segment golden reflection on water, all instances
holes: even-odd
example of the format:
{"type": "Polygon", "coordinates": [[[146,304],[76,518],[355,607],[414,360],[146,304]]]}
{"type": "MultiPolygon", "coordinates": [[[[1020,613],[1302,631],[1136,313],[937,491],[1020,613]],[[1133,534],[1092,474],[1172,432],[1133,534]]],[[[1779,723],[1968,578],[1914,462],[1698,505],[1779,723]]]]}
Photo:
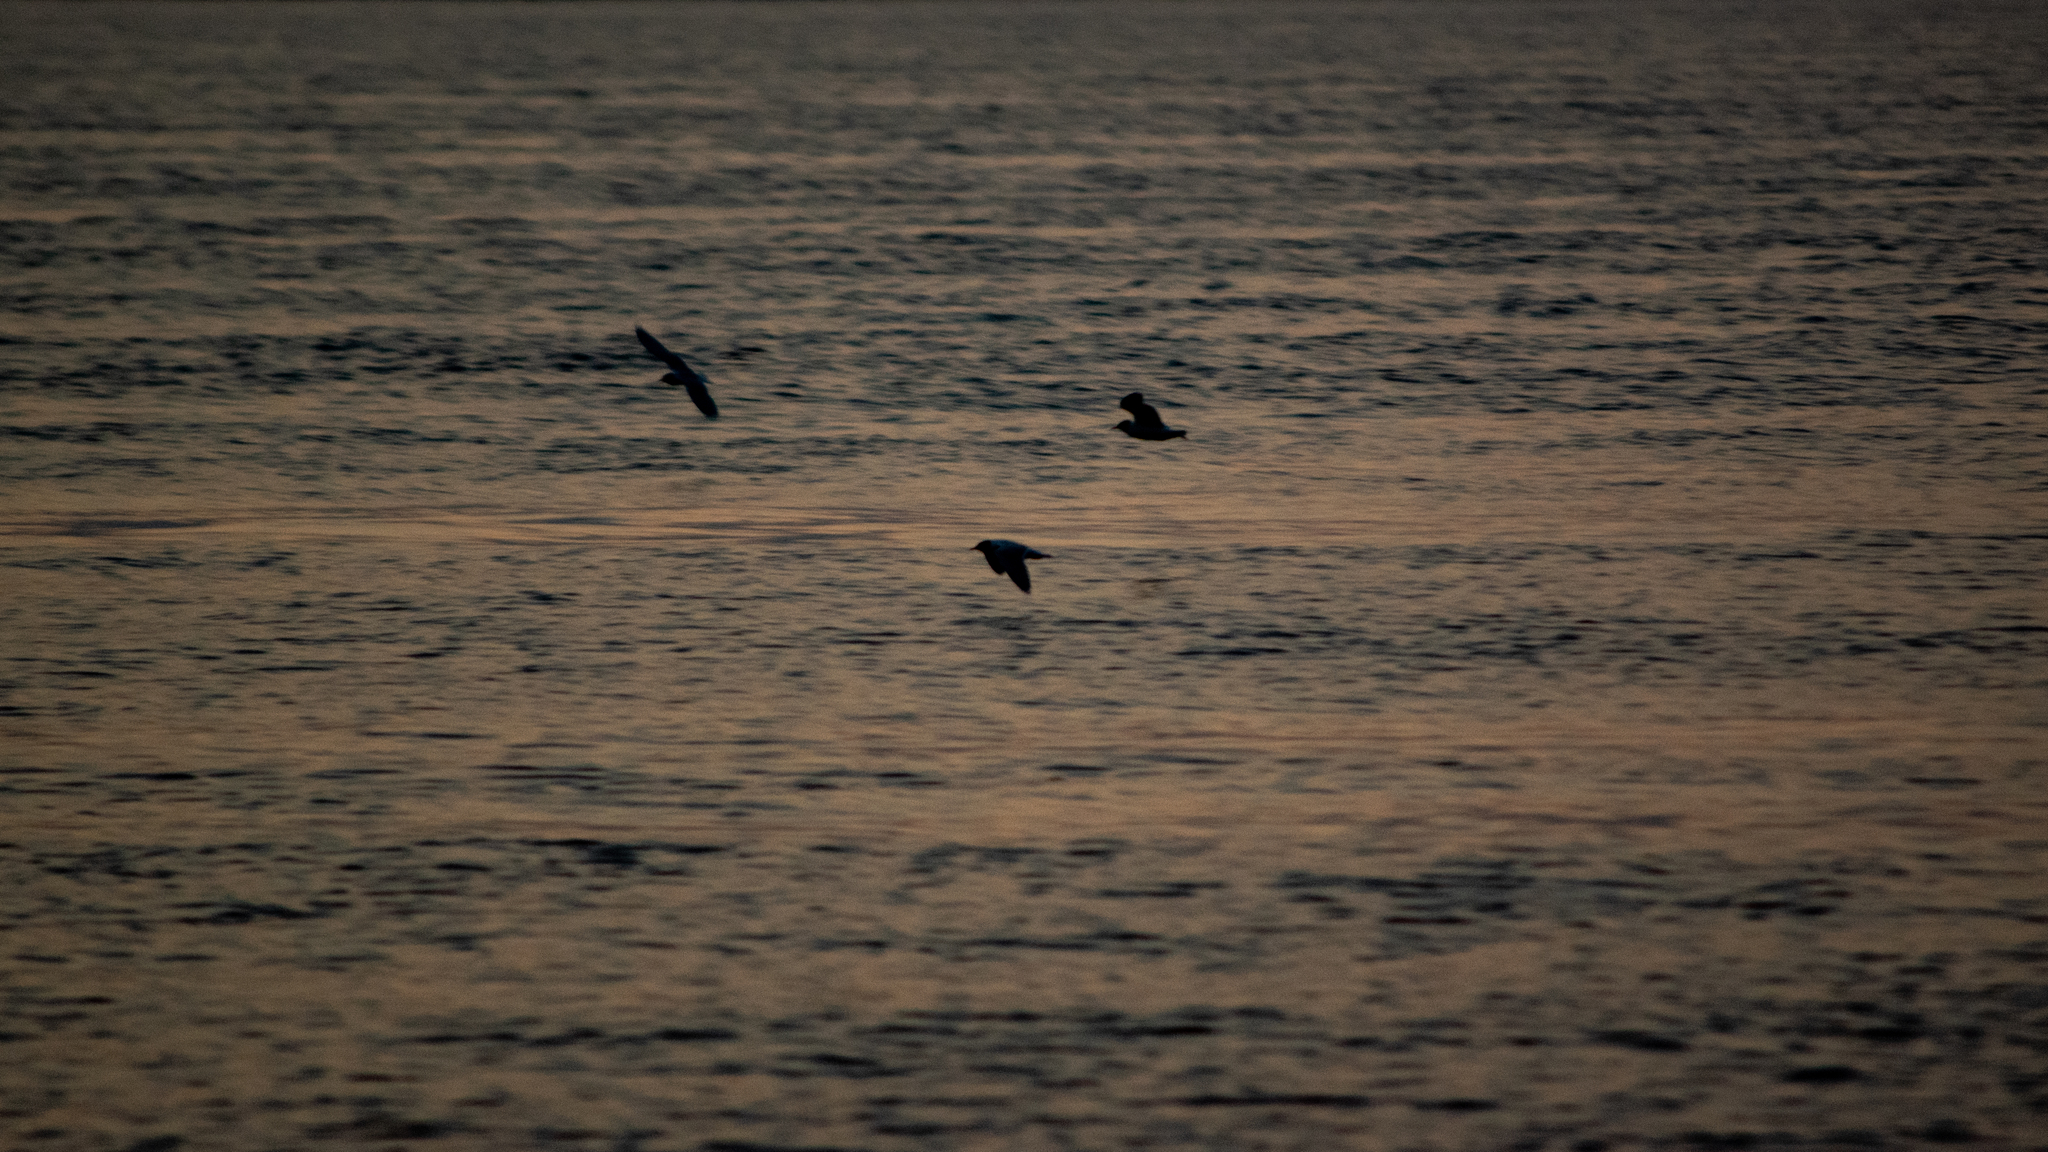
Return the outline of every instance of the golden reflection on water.
{"type": "Polygon", "coordinates": [[[670,1150],[1295,1149],[2031,1148],[2041,1102],[2044,817],[2040,301],[2019,206],[2041,200],[2021,95],[2039,84],[2020,5],[1752,12],[1623,6],[973,6],[595,5],[232,6],[42,4],[0,46],[22,88],[0,127],[21,176],[0,193],[18,283],[0,347],[7,506],[0,510],[0,810],[7,817],[0,1115],[13,1146],[115,1152],[320,1147],[670,1150]],[[723,416],[701,421],[632,343],[642,323],[706,370],[723,416]],[[1046,551],[1026,597],[968,548],[994,535],[1046,551]],[[1144,445],[1110,431],[1134,389],[1190,438],[1144,445]]]}

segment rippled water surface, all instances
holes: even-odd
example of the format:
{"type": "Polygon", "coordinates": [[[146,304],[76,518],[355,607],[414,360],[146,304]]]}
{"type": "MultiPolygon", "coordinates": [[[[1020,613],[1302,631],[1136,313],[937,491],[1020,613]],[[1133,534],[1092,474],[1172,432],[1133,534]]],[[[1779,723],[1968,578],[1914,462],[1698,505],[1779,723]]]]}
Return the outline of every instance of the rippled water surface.
{"type": "Polygon", "coordinates": [[[0,1109],[12,1150],[581,1149],[627,1152],[1202,1149],[1520,1150],[2048,1148],[2048,827],[2044,202],[2048,21],[2034,4],[1453,4],[19,4],[0,11],[1,424],[5,859],[0,1109]],[[703,368],[722,413],[705,421],[632,338],[641,323],[703,368]],[[1026,597],[969,548],[994,535],[1043,550],[1026,597]],[[1188,438],[1140,443],[1111,429],[1136,389],[1188,438]]]}

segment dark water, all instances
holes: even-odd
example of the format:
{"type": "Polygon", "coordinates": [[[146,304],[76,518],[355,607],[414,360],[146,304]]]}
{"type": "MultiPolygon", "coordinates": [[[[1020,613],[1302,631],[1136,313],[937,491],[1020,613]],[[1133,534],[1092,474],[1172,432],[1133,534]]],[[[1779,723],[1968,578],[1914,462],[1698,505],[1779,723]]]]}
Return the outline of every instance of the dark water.
{"type": "Polygon", "coordinates": [[[2048,1148],[2048,807],[2040,800],[2048,648],[2043,198],[2048,22],[2033,4],[161,4],[19,4],[0,11],[0,167],[8,301],[0,331],[5,869],[0,1108],[12,1150],[580,1148],[610,1152],[1161,1148],[1463,1150],[2048,1148]],[[633,340],[642,323],[704,369],[723,414],[706,422],[633,340]],[[992,535],[1044,550],[1026,598],[968,548],[992,535]],[[1110,429],[1140,389],[1188,439],[1142,444],[1110,429]]]}

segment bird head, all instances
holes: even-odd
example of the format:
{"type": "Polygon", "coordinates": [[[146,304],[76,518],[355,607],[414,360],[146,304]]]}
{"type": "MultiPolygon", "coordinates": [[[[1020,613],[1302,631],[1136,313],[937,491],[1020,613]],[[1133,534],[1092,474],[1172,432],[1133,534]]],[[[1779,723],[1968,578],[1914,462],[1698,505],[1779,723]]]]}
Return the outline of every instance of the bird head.
{"type": "Polygon", "coordinates": [[[971,550],[975,550],[987,554],[994,550],[994,545],[992,541],[986,539],[972,546],[971,550]]]}

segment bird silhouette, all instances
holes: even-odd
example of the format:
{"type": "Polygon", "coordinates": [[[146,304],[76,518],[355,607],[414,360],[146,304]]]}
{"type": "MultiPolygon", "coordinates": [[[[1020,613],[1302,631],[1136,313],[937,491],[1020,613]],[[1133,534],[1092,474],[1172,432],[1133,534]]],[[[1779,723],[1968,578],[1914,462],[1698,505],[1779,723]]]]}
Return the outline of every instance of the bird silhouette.
{"type": "Polygon", "coordinates": [[[1142,392],[1132,392],[1120,400],[1120,407],[1131,413],[1132,418],[1119,422],[1115,427],[1129,436],[1145,440],[1159,441],[1186,437],[1186,431],[1167,427],[1154,407],[1145,401],[1142,392]]]}
{"type": "Polygon", "coordinates": [[[1009,576],[1024,593],[1029,594],[1031,590],[1031,578],[1025,560],[1033,558],[1051,558],[1046,555],[1018,542],[1001,539],[985,539],[972,547],[983,553],[990,566],[995,572],[1009,576]]]}
{"type": "Polygon", "coordinates": [[[664,383],[683,386],[699,410],[708,418],[717,418],[718,409],[708,390],[707,381],[690,367],[682,358],[669,350],[643,328],[636,326],[635,333],[640,342],[652,357],[669,367],[671,371],[661,378],[664,383]]]}

